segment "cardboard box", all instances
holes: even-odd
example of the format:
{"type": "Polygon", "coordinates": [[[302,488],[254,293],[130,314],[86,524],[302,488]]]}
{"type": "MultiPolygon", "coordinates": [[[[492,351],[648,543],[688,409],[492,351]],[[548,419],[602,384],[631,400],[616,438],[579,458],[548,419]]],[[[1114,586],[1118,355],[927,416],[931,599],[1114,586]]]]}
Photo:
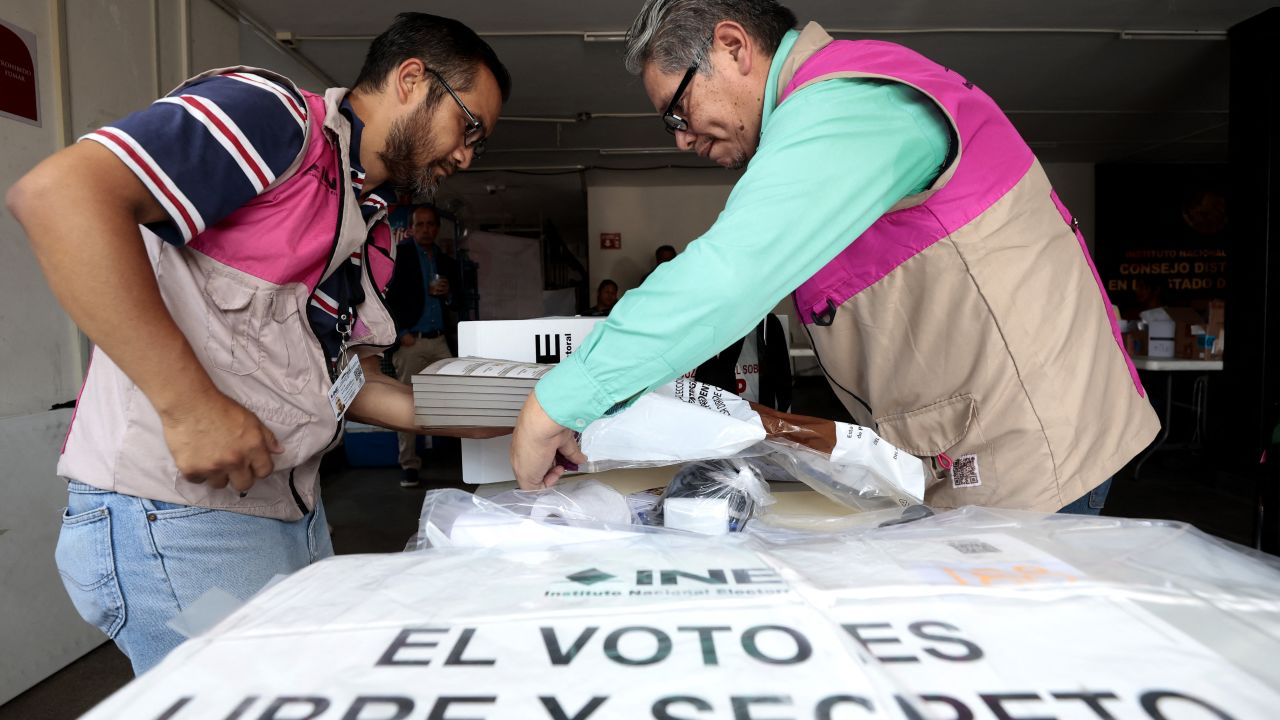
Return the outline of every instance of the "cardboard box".
{"type": "Polygon", "coordinates": [[[1208,306],[1207,326],[1212,329],[1224,327],[1225,321],[1225,300],[1211,300],[1208,306]]]}
{"type": "Polygon", "coordinates": [[[1214,300],[1209,302],[1206,329],[1206,334],[1218,338],[1223,337],[1225,326],[1225,301],[1221,300],[1214,300]]]}
{"type": "Polygon", "coordinates": [[[1204,334],[1204,321],[1200,314],[1191,308],[1181,307],[1170,307],[1165,309],[1175,324],[1174,329],[1174,357],[1190,359],[1195,357],[1197,353],[1196,334],[1204,334]]]}
{"type": "Polygon", "coordinates": [[[1129,357],[1147,356],[1147,349],[1149,341],[1147,329],[1137,320],[1121,320],[1119,323],[1125,350],[1129,357]]]}
{"type": "MultiPolygon", "coordinates": [[[[472,321],[458,323],[458,346],[460,355],[524,362],[557,363],[579,348],[591,329],[606,318],[575,316],[514,320],[472,321]]],[[[461,439],[462,472],[464,482],[471,484],[484,484],[514,480],[510,462],[511,436],[507,436],[483,440],[461,439]]]]}

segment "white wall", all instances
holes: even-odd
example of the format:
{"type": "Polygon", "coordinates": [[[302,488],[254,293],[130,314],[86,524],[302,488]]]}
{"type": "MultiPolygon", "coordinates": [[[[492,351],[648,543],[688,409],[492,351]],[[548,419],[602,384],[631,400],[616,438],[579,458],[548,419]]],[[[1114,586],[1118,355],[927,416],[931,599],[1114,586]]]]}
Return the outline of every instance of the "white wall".
{"type": "MultiPolygon", "coordinates": [[[[241,64],[272,70],[289,78],[300,87],[311,92],[322,93],[330,84],[314,74],[276,44],[269,42],[248,24],[240,24],[239,29],[240,57],[241,64]]],[[[355,78],[341,78],[338,82],[350,82],[355,78]]]]}
{"type": "MultiPolygon", "coordinates": [[[[79,361],[75,330],[50,293],[17,222],[0,203],[0,308],[0,367],[0,418],[46,411],[51,404],[73,398],[79,379],[79,361]]],[[[36,127],[0,116],[0,193],[60,145],[60,107],[56,93],[57,75],[54,60],[49,0],[7,0],[0,8],[0,18],[36,34],[37,70],[42,127],[36,127]]]]}
{"type": "Polygon", "coordinates": [[[240,64],[240,46],[239,21],[207,0],[190,0],[190,15],[191,65],[193,74],[207,69],[230,66],[240,64]]]}
{"type": "MultiPolygon", "coordinates": [[[[77,619],[53,565],[53,546],[65,492],[54,476],[52,465],[69,412],[49,412],[51,404],[74,398],[81,370],[79,335],[50,293],[17,221],[0,204],[0,308],[0,382],[0,537],[0,663],[0,704],[8,700],[103,641],[102,634],[77,619]]],[[[47,0],[7,0],[0,8],[0,18],[36,35],[36,65],[42,123],[39,128],[0,116],[0,193],[61,144],[63,133],[60,63],[52,4],[47,0]]]]}
{"type": "Polygon", "coordinates": [[[135,0],[131,2],[67,2],[66,24],[72,137],[77,137],[148,105],[155,97],[158,82],[152,4],[135,0]]]}
{"type": "Polygon", "coordinates": [[[727,171],[669,169],[652,171],[590,171],[587,178],[589,271],[592,302],[596,285],[603,279],[610,278],[617,282],[621,291],[636,287],[654,264],[654,249],[667,243],[680,251],[712,225],[724,206],[737,175],[727,171]],[[600,250],[600,233],[622,233],[621,250],[600,250]]]}

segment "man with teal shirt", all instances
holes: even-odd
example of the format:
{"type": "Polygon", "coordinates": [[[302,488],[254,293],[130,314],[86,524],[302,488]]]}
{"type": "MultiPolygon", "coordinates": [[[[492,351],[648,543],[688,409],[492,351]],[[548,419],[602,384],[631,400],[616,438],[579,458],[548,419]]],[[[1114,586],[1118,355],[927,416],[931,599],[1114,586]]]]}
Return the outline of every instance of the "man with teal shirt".
{"type": "Polygon", "coordinates": [[[678,146],[727,168],[746,168],[714,225],[623,299],[577,350],[539,383],[516,424],[512,465],[522,488],[551,485],[564,471],[553,462],[557,451],[572,463],[583,460],[572,433],[695,367],[747,332],[781,300],[791,293],[834,389],[854,417],[934,467],[925,500],[940,507],[976,504],[1054,511],[1097,488],[1149,441],[1155,418],[1113,328],[1088,255],[1033,155],[992,100],[958,74],[891,43],[834,41],[814,23],[798,33],[794,13],[772,0],[647,0],[628,34],[627,60],[678,146]],[[1066,348],[1047,357],[1038,348],[1066,348]]]}

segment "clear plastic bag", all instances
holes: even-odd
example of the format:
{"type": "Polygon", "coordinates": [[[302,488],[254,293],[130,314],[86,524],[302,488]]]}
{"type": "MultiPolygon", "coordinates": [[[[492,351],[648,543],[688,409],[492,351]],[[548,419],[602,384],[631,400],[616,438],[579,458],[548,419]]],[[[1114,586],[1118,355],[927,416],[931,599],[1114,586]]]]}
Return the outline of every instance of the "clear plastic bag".
{"type": "Polygon", "coordinates": [[[667,485],[658,506],[658,518],[665,527],[712,535],[742,531],[757,509],[772,504],[774,499],[759,472],[748,459],[722,459],[685,464],[667,485]]]}
{"type": "Polygon", "coordinates": [[[728,459],[747,461],[765,481],[801,481],[834,502],[862,512],[902,509],[921,504],[926,475],[923,462],[883,440],[870,429],[825,419],[786,413],[748,402],[729,392],[682,378],[642,397],[640,401],[615,417],[595,421],[580,438],[589,462],[574,469],[582,473],[728,459]]]}
{"type": "Polygon", "coordinates": [[[788,478],[799,481],[836,503],[863,512],[902,509],[921,504],[920,500],[903,489],[876,459],[850,458],[844,463],[833,462],[827,454],[781,439],[772,439],[761,443],[768,452],[756,452],[749,461],[761,471],[762,476],[770,480],[788,478]]]}
{"type": "Polygon", "coordinates": [[[579,438],[581,448],[589,462],[577,467],[578,472],[600,472],[613,469],[672,465],[684,462],[734,456],[765,439],[766,433],[759,416],[746,401],[724,390],[684,378],[680,378],[642,396],[632,405],[616,415],[599,419],[588,426],[579,438]]]}
{"type": "Polygon", "coordinates": [[[487,499],[458,489],[433,490],[426,493],[421,513],[418,532],[407,544],[406,551],[446,547],[540,547],[615,539],[662,530],[641,525],[634,522],[625,496],[599,481],[582,480],[558,483],[555,487],[536,491],[511,490],[487,499]]]}

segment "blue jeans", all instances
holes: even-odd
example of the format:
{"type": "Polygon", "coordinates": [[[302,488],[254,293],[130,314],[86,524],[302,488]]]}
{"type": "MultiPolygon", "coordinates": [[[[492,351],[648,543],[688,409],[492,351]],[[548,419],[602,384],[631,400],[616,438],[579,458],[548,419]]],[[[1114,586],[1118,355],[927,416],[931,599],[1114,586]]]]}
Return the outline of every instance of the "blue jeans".
{"type": "Polygon", "coordinates": [[[1068,514],[1093,515],[1100,515],[1113,480],[1109,477],[1091,491],[1060,509],[1057,513],[1068,514]]]}
{"type": "Polygon", "coordinates": [[[71,481],[55,556],[64,585],[80,616],[112,638],[130,660],[137,675],[147,671],[185,639],[165,624],[211,589],[218,588],[242,600],[247,600],[278,574],[288,574],[333,554],[322,504],[298,521],[291,522],[131,497],[71,481]]]}

